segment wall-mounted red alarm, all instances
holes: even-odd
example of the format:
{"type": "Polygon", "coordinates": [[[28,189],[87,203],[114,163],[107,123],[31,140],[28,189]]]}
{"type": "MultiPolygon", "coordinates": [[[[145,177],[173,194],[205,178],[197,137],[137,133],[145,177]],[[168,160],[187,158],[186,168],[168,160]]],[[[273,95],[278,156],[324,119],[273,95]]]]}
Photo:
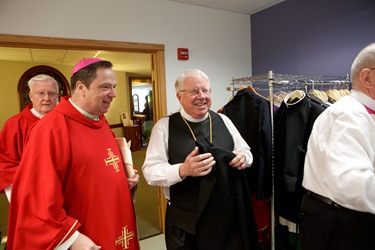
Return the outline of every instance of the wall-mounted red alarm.
{"type": "Polygon", "coordinates": [[[189,58],[189,52],[188,48],[178,48],[177,51],[178,60],[188,60],[189,58]]]}

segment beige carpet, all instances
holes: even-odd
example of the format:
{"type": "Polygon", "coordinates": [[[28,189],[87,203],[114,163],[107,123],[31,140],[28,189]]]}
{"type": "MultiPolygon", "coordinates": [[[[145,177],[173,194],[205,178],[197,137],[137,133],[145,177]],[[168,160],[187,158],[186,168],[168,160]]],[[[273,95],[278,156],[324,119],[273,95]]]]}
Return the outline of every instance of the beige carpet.
{"type": "Polygon", "coordinates": [[[138,228],[139,238],[140,240],[154,236],[162,233],[159,220],[159,205],[158,188],[148,185],[143,176],[141,168],[143,164],[145,156],[146,151],[146,147],[142,147],[141,150],[132,152],[133,163],[139,171],[140,177],[140,181],[138,185],[136,197],[135,208],[138,228]]]}

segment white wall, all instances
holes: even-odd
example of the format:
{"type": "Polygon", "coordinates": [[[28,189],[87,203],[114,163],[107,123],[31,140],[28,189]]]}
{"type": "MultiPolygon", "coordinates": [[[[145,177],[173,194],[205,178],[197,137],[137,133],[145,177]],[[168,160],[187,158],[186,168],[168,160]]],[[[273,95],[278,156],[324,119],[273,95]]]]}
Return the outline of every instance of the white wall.
{"type": "Polygon", "coordinates": [[[217,110],[229,100],[230,93],[224,89],[229,86],[230,78],[247,76],[251,75],[250,17],[245,15],[176,3],[165,0],[67,0],[62,1],[52,0],[0,0],[0,33],[9,34],[86,39],[163,44],[165,45],[165,57],[167,89],[167,108],[169,113],[180,107],[174,93],[174,81],[182,70],[189,68],[199,68],[206,72],[210,78],[213,91],[213,102],[212,109],[217,110]],[[178,61],[176,53],[179,47],[189,48],[190,56],[189,61],[178,61]]]}

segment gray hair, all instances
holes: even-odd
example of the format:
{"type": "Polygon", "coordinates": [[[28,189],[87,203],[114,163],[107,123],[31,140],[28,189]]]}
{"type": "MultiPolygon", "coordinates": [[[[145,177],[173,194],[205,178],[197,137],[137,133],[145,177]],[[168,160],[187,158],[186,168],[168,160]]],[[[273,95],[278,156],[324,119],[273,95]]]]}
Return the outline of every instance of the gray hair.
{"type": "Polygon", "coordinates": [[[37,75],[33,77],[28,81],[28,85],[31,91],[33,84],[37,81],[51,81],[55,83],[57,87],[57,92],[59,92],[59,86],[56,80],[52,77],[48,75],[44,74],[41,74],[37,75]]]}
{"type": "Polygon", "coordinates": [[[180,91],[182,88],[183,83],[184,79],[188,76],[198,76],[207,80],[209,85],[210,85],[210,82],[208,76],[202,71],[198,69],[189,69],[182,72],[182,73],[177,79],[175,83],[175,87],[176,93],[180,91]]]}
{"type": "Polygon", "coordinates": [[[361,50],[353,62],[352,66],[351,67],[351,82],[352,82],[354,86],[358,80],[361,71],[365,68],[371,68],[375,67],[375,43],[372,43],[361,50]]]}

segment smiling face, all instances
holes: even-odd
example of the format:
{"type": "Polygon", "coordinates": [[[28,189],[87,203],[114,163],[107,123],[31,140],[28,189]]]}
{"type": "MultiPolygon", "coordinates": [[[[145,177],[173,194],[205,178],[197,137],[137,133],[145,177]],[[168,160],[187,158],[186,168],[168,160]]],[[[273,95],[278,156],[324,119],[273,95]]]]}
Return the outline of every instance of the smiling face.
{"type": "Polygon", "coordinates": [[[104,114],[108,112],[112,100],[116,97],[115,88],[117,86],[115,74],[111,68],[98,68],[96,71],[96,77],[92,81],[88,88],[81,82],[78,80],[76,88],[72,97],[73,102],[77,104],[81,108],[90,114],[99,116],[104,114]]]}
{"type": "Polygon", "coordinates": [[[185,112],[194,118],[199,119],[205,117],[212,104],[211,97],[210,93],[204,94],[205,90],[210,90],[210,85],[208,79],[205,78],[199,75],[187,75],[183,80],[180,91],[176,94],[179,101],[185,112]]]}
{"type": "Polygon", "coordinates": [[[30,90],[29,95],[31,101],[33,105],[33,107],[39,114],[43,116],[50,112],[57,104],[58,98],[58,88],[55,82],[51,80],[35,80],[30,90]]]}

